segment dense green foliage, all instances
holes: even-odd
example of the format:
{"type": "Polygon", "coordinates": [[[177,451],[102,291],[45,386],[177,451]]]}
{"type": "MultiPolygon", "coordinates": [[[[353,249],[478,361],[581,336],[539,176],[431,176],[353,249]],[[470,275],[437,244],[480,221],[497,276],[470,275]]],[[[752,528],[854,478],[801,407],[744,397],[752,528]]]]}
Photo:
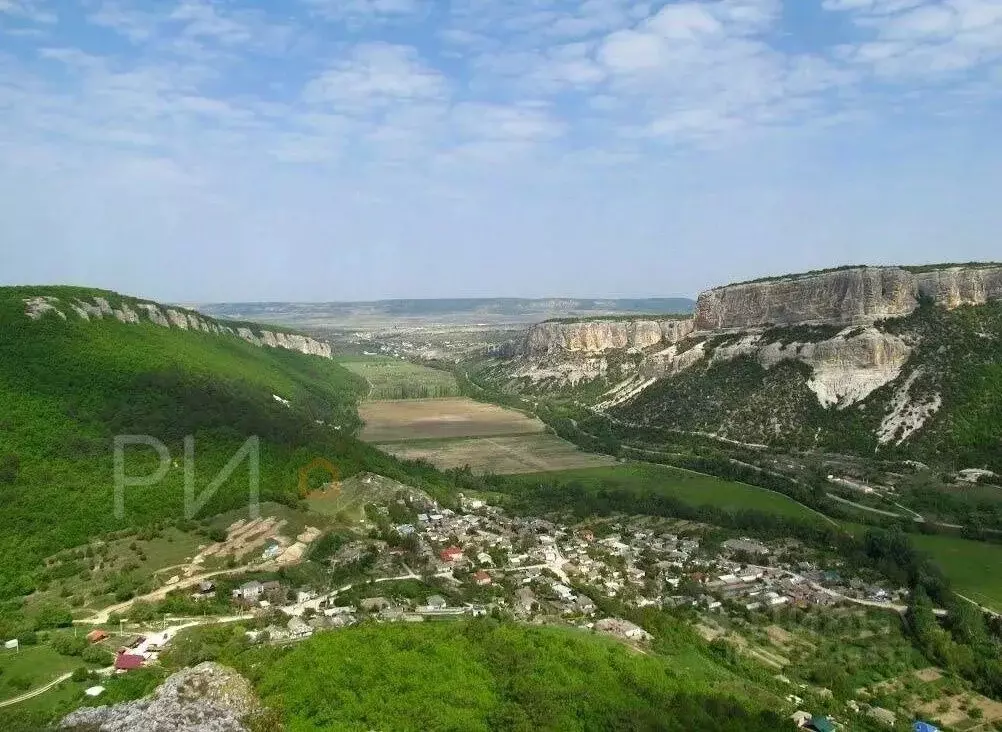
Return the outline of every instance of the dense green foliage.
{"type": "MultiPolygon", "coordinates": [[[[365,388],[363,380],[327,359],[252,345],[237,337],[161,327],[145,320],[133,325],[114,320],[88,321],[70,314],[65,320],[50,312],[37,321],[26,318],[24,297],[46,294],[63,299],[102,296],[117,308],[123,299],[113,293],[72,288],[0,288],[0,411],[0,491],[5,511],[0,527],[0,599],[27,593],[35,586],[41,558],[66,547],[77,546],[104,532],[184,518],[184,436],[194,436],[196,496],[203,490],[252,435],[260,439],[260,500],[296,503],[299,469],[318,456],[335,461],[344,476],[366,469],[415,482],[438,480],[434,471],[426,470],[415,475],[398,461],[351,437],[360,425],[355,404],[365,388]],[[113,437],[120,434],[149,435],[166,444],[173,460],[164,478],[155,485],[126,488],[123,520],[115,519],[113,437]],[[289,401],[288,407],[274,398],[275,394],[289,401]]],[[[199,518],[248,504],[248,467],[245,459],[201,510],[199,518]]],[[[140,445],[125,449],[125,475],[142,476],[155,473],[160,460],[152,448],[140,445]]]]}
{"type": "Polygon", "coordinates": [[[740,729],[767,732],[783,731],[785,721],[746,698],[735,698],[718,691],[730,677],[704,660],[695,672],[658,654],[639,655],[612,641],[576,631],[521,626],[484,620],[467,623],[431,623],[397,626],[364,626],[343,632],[319,634],[289,650],[253,650],[239,657],[237,666],[248,669],[266,703],[282,711],[289,731],[320,729],[469,730],[577,730],[612,729],[700,731],[740,729]]]}

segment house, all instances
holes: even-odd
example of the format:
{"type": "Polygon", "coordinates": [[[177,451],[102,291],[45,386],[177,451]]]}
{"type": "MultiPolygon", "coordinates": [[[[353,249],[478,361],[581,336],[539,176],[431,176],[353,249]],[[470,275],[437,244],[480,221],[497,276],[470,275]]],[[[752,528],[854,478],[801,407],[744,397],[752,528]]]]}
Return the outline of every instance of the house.
{"type": "Polygon", "coordinates": [[[108,633],[104,631],[99,629],[95,629],[86,635],[86,640],[90,643],[97,643],[105,640],[110,637],[108,633]]]}
{"type": "Polygon", "coordinates": [[[479,586],[491,585],[492,581],[489,574],[483,570],[478,570],[473,576],[475,583],[479,586]]]}
{"type": "Polygon", "coordinates": [[[438,610],[447,607],[447,601],[440,595],[435,595],[427,597],[427,607],[429,608],[438,610]]]}
{"type": "Polygon", "coordinates": [[[594,626],[597,631],[626,638],[632,640],[645,641],[653,638],[648,632],[631,622],[620,618],[605,618],[596,622],[594,626]]]}
{"type": "Polygon", "coordinates": [[[249,581],[232,591],[232,596],[237,599],[241,599],[250,602],[256,602],[260,597],[263,591],[263,587],[261,583],[257,581],[249,581]]]}
{"type": "Polygon", "coordinates": [[[144,664],[145,660],[143,656],[125,653],[120,653],[115,657],[114,667],[116,671],[124,672],[140,668],[144,664]]]}
{"type": "Polygon", "coordinates": [[[477,556],[477,560],[480,564],[493,566],[494,563],[493,560],[489,554],[485,552],[480,552],[477,556]]]}
{"type": "Polygon", "coordinates": [[[443,561],[450,562],[455,562],[463,558],[463,552],[459,547],[451,546],[441,551],[440,557],[443,561]]]}

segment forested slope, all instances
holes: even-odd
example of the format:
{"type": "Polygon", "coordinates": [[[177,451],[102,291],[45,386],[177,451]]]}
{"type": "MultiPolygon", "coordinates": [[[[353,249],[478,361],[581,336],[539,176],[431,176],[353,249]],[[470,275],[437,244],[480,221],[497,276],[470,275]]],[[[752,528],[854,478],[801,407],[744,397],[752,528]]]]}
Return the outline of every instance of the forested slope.
{"type": "MultiPolygon", "coordinates": [[[[336,461],[344,474],[365,468],[392,475],[401,473],[398,463],[351,437],[360,425],[355,406],[365,382],[329,359],[254,344],[234,335],[165,327],[146,320],[126,323],[111,317],[98,320],[46,312],[36,319],[27,318],[25,298],[49,295],[63,299],[100,296],[118,307],[116,294],[77,288],[0,288],[0,499],[4,508],[0,528],[0,599],[25,594],[34,587],[42,557],[109,531],[184,518],[183,441],[186,434],[195,437],[196,495],[200,493],[251,435],[260,439],[260,500],[290,502],[297,497],[298,470],[319,455],[336,461]],[[114,516],[114,435],[150,435],[169,447],[173,464],[162,481],[152,486],[127,488],[121,521],[114,516]]],[[[200,517],[248,504],[248,473],[245,460],[202,511],[200,517]]],[[[152,448],[134,445],[125,452],[125,474],[142,476],[155,472],[159,459],[152,448]]]]}

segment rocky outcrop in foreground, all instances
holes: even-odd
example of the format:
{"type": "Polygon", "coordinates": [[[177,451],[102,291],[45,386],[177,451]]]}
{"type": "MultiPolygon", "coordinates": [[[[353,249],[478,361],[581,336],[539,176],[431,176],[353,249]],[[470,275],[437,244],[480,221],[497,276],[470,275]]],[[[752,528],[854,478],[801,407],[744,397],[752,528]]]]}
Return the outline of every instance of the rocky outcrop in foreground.
{"type": "Polygon", "coordinates": [[[110,319],[129,324],[149,322],[162,327],[198,331],[220,335],[227,335],[239,337],[255,345],[285,349],[332,359],[332,350],[330,344],[299,334],[262,330],[256,332],[248,327],[232,327],[185,309],[161,306],[155,303],[136,301],[131,303],[123,300],[118,307],[113,307],[105,297],[94,297],[92,302],[82,298],[75,298],[64,301],[55,296],[37,296],[24,299],[26,316],[34,321],[46,316],[56,316],[66,321],[69,315],[86,321],[110,319]]]}
{"type": "Polygon", "coordinates": [[[260,706],[249,682],[233,669],[211,662],[206,662],[192,668],[183,670],[171,676],[148,697],[123,704],[80,709],[70,714],[59,723],[58,730],[71,732],[246,732],[245,719],[259,710],[260,706]]]}
{"type": "Polygon", "coordinates": [[[785,277],[756,282],[724,286],[701,293],[697,302],[695,325],[699,331],[757,328],[772,325],[792,325],[810,323],[849,325],[908,315],[918,307],[920,298],[925,297],[940,306],[951,308],[967,305],[980,305],[994,299],[1002,299],[1002,265],[969,265],[917,271],[895,267],[861,267],[785,277]]]}

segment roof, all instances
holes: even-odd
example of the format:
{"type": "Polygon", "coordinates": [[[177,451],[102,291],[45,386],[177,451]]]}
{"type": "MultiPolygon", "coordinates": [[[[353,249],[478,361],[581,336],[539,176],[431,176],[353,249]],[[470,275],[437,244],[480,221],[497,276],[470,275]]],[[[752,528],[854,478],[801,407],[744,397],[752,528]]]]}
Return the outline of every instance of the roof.
{"type": "Polygon", "coordinates": [[[916,721],[913,725],[913,732],[939,732],[939,728],[936,727],[929,723],[921,721],[916,721]]]}
{"type": "Polygon", "coordinates": [[[440,595],[436,594],[428,597],[427,600],[427,604],[430,606],[447,606],[447,601],[440,595]]]}
{"type": "Polygon", "coordinates": [[[95,629],[87,634],[86,639],[91,642],[96,642],[105,639],[109,637],[108,633],[104,631],[99,629],[95,629]]]}
{"type": "Polygon", "coordinates": [[[140,668],[146,660],[143,657],[138,655],[121,653],[116,657],[114,667],[118,670],[130,670],[140,668]]]}
{"type": "Polygon", "coordinates": [[[836,728],[834,722],[827,718],[821,717],[812,717],[806,728],[815,730],[817,732],[834,732],[836,728]]]}

